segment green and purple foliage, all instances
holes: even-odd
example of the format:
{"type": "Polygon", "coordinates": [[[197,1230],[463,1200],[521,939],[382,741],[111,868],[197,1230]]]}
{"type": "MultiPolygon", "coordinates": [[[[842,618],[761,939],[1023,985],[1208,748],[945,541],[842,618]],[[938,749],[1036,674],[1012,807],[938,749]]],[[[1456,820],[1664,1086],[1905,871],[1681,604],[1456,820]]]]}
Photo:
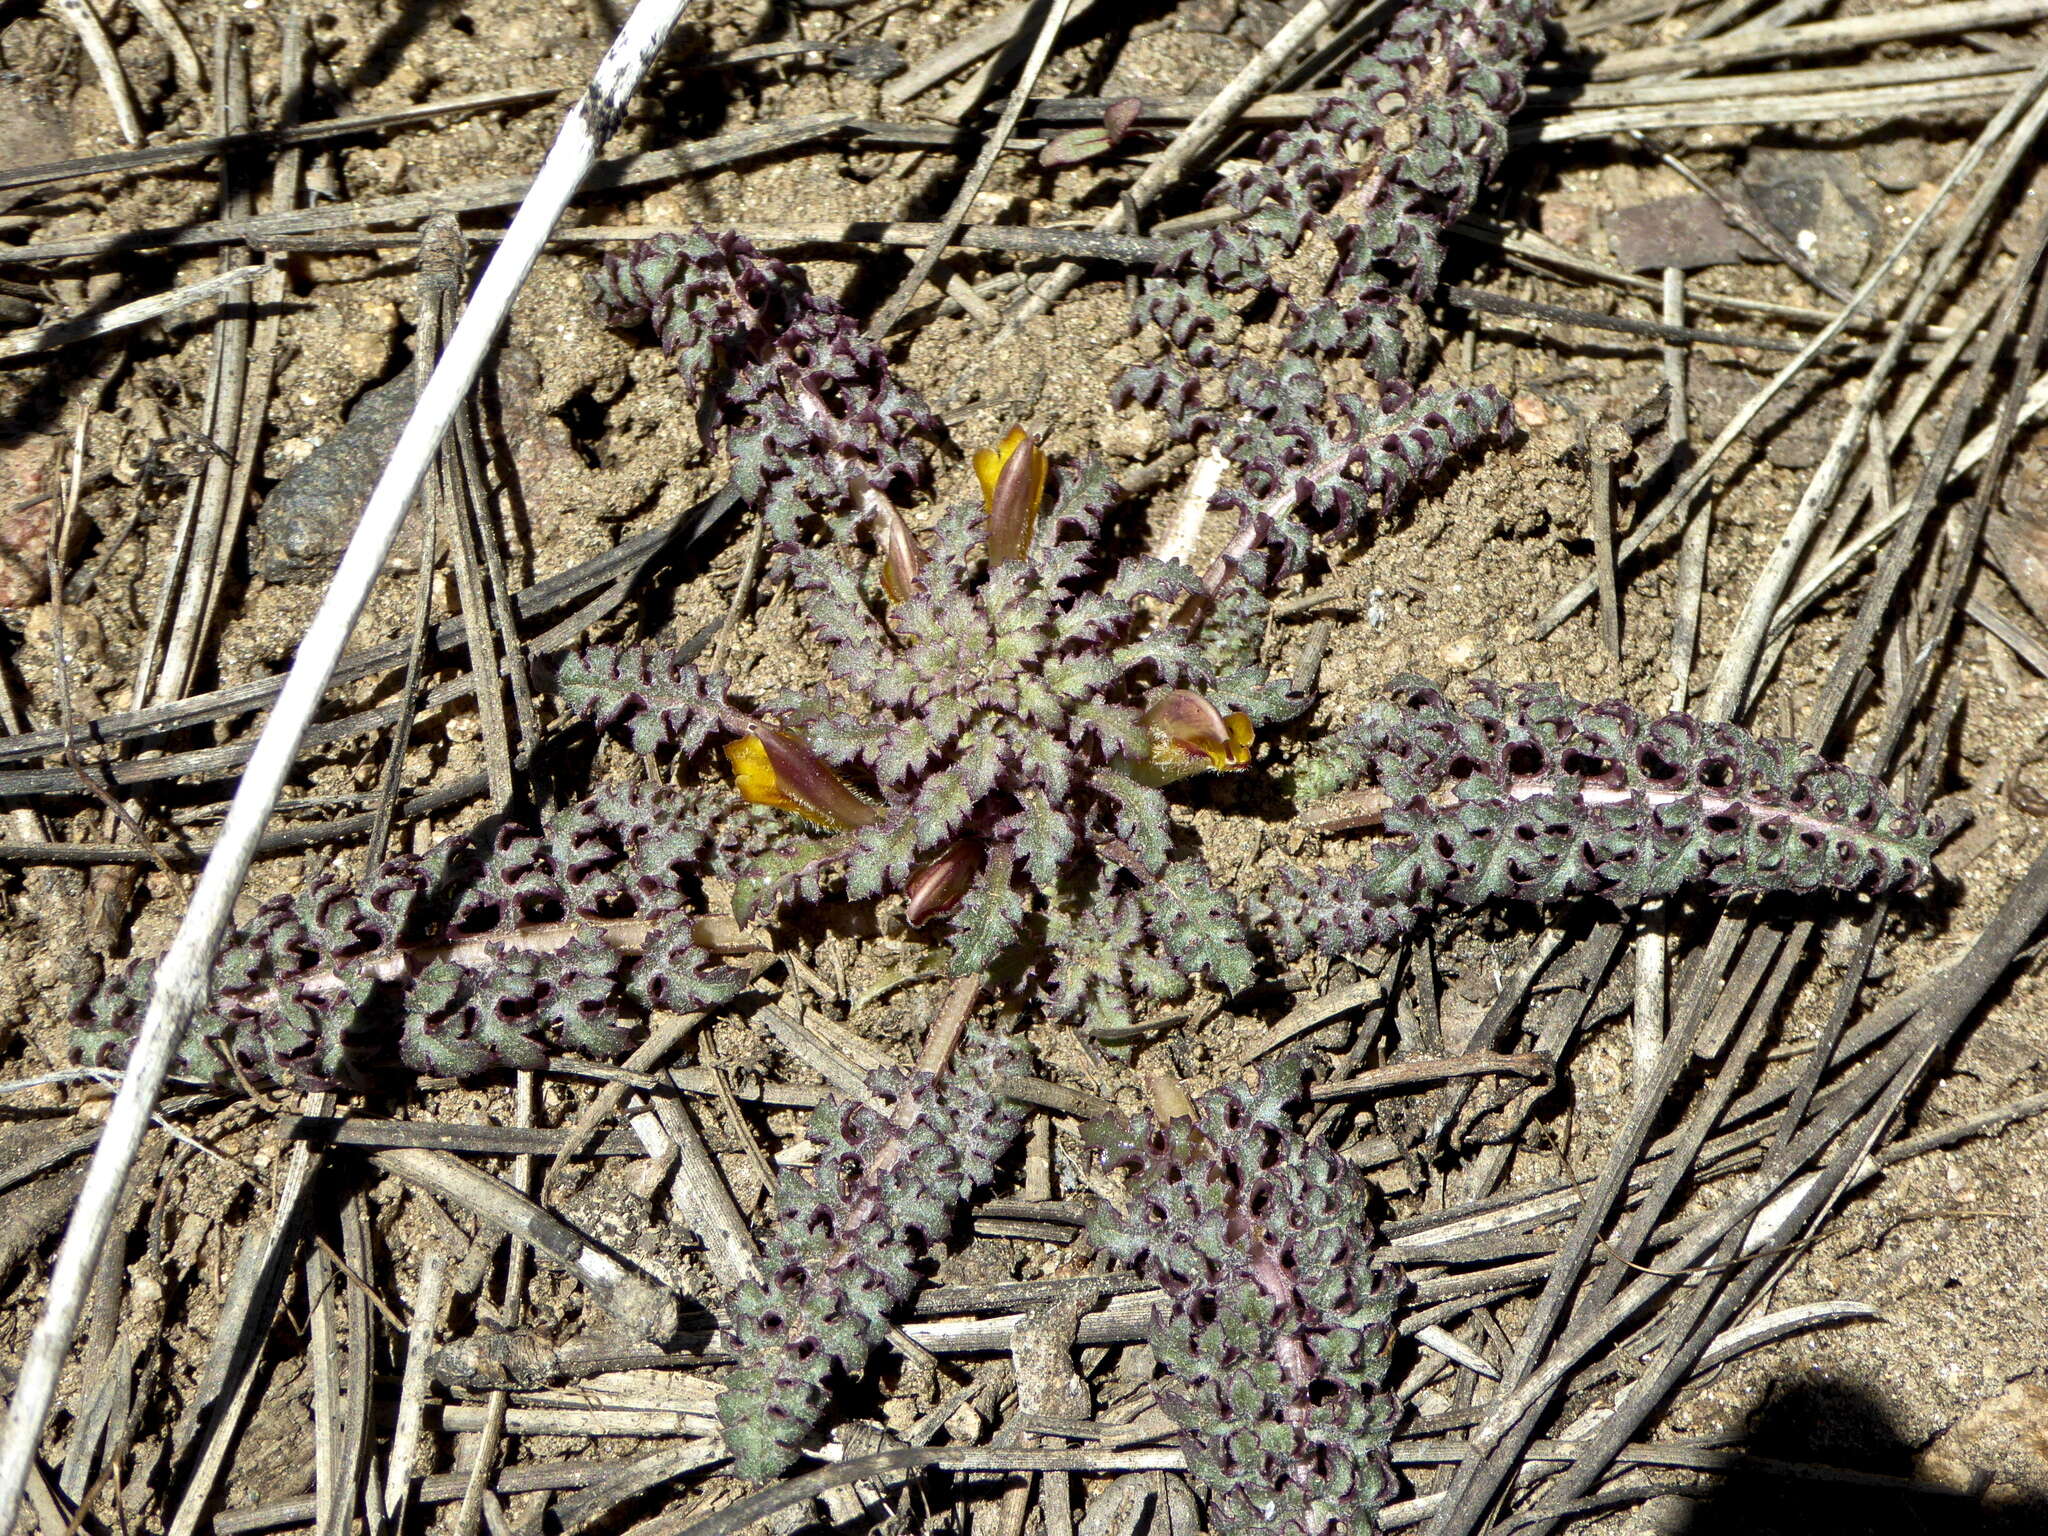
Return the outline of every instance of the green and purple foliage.
{"type": "MultiPolygon", "coordinates": [[[[821,899],[831,886],[850,900],[904,892],[912,920],[945,937],[961,974],[992,968],[1059,1016],[1127,1023],[1137,1001],[1183,997],[1197,975],[1234,991],[1251,980],[1251,952],[1235,900],[1177,834],[1162,782],[1186,768],[1241,768],[1249,758],[1248,727],[1300,707],[1257,668],[1217,657],[1216,635],[1198,645],[1183,629],[1153,622],[1146,605],[1175,603],[1197,589],[1187,568],[1144,558],[1105,562],[1097,546],[1109,488],[1087,472],[1061,482],[1015,558],[990,557],[990,505],[960,505],[941,516],[928,549],[899,528],[900,601],[888,598],[886,559],[861,568],[834,551],[793,550],[787,567],[827,668],[818,688],[737,710],[718,681],[644,651],[592,647],[562,663],[556,682],[565,704],[624,734],[637,750],[688,749],[714,731],[767,733],[782,750],[812,754],[857,797],[829,830],[766,852],[740,875],[740,901],[748,914],[821,899]]],[[[826,788],[792,797],[816,806],[826,788]]]]}
{"type": "Polygon", "coordinates": [[[1373,705],[1299,767],[1294,783],[1305,799],[1368,786],[1385,802],[1377,816],[1392,840],[1369,862],[1334,869],[1284,870],[1251,905],[1286,953],[1352,953],[1396,941],[1437,905],[1596,896],[1633,904],[1699,887],[1714,891],[1805,892],[1828,889],[1874,894],[1910,890],[1928,880],[1944,828],[1899,804],[1876,778],[1832,763],[1806,747],[1677,713],[1649,720],[1621,701],[1580,704],[1551,684],[1473,685],[1477,697],[1460,712],[1425,678],[1397,678],[1392,702],[1373,705]]]}
{"type": "Polygon", "coordinates": [[[736,490],[782,540],[796,539],[817,516],[839,537],[870,517],[894,489],[920,487],[928,479],[928,462],[918,436],[938,431],[936,421],[920,398],[898,385],[883,354],[835,302],[812,293],[802,273],[758,253],[742,236],[698,229],[639,242],[626,255],[608,257],[595,284],[600,310],[610,323],[623,326],[648,322],[698,398],[700,425],[708,441],[722,427],[736,490]]]}
{"type": "Polygon", "coordinates": [[[1291,1536],[1367,1536],[1395,1487],[1387,1452],[1399,1413],[1386,1381],[1403,1278],[1376,1253],[1377,1235],[1365,1212],[1373,1191],[1361,1171],[1296,1130],[1291,1112],[1302,1082],[1298,1062],[1271,1069],[1255,1089],[1228,1085],[1202,1097],[1194,1117],[1106,1119],[1087,1128],[1106,1168],[1128,1174],[1124,1209],[1098,1205],[1088,1227],[1096,1246],[1166,1292],[1149,1340],[1162,1373],[1157,1400],[1178,1426],[1190,1475],[1207,1493],[1211,1529],[1291,1536]]]}
{"type": "MultiPolygon", "coordinates": [[[[462,1078],[498,1068],[540,1069],[563,1051],[606,1059],[625,1054],[649,1010],[688,1011],[716,1006],[737,992],[742,978],[697,943],[698,879],[754,855],[781,831],[780,819],[715,786],[680,791],[641,786],[606,786],[553,817],[537,834],[504,822],[445,841],[425,855],[390,858],[358,882],[323,877],[295,896],[272,898],[224,942],[213,967],[211,995],[187,1031],[175,1076],[233,1089],[238,1080],[303,1088],[362,1089],[402,1071],[462,1078]]],[[[155,962],[141,961],[111,975],[74,1007],[73,1050],[84,1064],[121,1067],[151,990],[155,962]]]]}
{"type": "Polygon", "coordinates": [[[1157,327],[1166,353],[1124,375],[1119,394],[1158,407],[1181,437],[1216,432],[1218,449],[1239,475],[1216,502],[1239,513],[1241,532],[1232,553],[1271,543],[1280,556],[1274,575],[1298,568],[1313,538],[1349,537],[1375,508],[1392,506],[1455,455],[1512,430],[1508,404],[1493,388],[1414,391],[1401,382],[1407,353],[1403,321],[1439,284],[1446,230],[1469,211],[1506,152],[1508,121],[1521,103],[1526,69],[1540,51],[1551,0],[1419,0],[1395,17],[1378,49],[1359,60],[1301,127],[1269,136],[1257,164],[1225,181],[1211,197],[1240,216],[1184,236],[1141,297],[1133,322],[1157,327]],[[1381,387],[1376,400],[1331,389],[1329,363],[1354,358],[1381,387]],[[1244,347],[1246,329],[1269,312],[1279,360],[1267,363],[1244,347]]]}
{"type": "Polygon", "coordinates": [[[820,1155],[813,1171],[781,1173],[775,1224],[758,1281],[744,1283],[732,1299],[733,1333],[743,1362],[728,1378],[717,1404],[736,1473],[763,1479],[786,1471],[826,1412],[833,1376],[857,1377],[893,1313],[912,1297],[927,1261],[946,1240],[957,1205],[991,1180],[996,1162],[1020,1134],[1025,1115],[993,1088],[1000,1075],[1025,1071],[1027,1057],[1010,1041],[974,1034],[943,1076],[891,1069],[874,1075],[869,1086],[880,1107],[833,1098],[818,1108],[809,1131],[820,1155]]]}

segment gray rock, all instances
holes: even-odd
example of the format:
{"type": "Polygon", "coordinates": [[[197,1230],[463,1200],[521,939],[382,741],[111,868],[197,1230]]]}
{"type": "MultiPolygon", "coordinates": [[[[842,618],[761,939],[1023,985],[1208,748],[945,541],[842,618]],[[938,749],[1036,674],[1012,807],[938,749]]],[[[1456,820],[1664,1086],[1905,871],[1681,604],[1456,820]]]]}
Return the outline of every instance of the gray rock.
{"type": "Polygon", "coordinates": [[[1863,200],[1869,190],[1852,155],[1845,151],[1765,149],[1754,150],[1747,160],[1742,185],[1758,212],[1824,275],[1844,286],[1852,286],[1869,262],[1881,235],[1881,224],[1863,200]]]}
{"type": "MultiPolygon", "coordinates": [[[[54,103],[23,80],[0,77],[0,169],[12,170],[68,159],[74,154],[69,110],[54,103]]],[[[37,194],[38,188],[24,187],[0,190],[0,213],[37,194]]]]}
{"type": "Polygon", "coordinates": [[[343,427],[285,475],[268,494],[255,517],[255,568],[267,580],[280,583],[322,580],[332,571],[353,532],[361,510],[409,414],[413,400],[413,383],[409,372],[364,394],[348,415],[343,427]]]}

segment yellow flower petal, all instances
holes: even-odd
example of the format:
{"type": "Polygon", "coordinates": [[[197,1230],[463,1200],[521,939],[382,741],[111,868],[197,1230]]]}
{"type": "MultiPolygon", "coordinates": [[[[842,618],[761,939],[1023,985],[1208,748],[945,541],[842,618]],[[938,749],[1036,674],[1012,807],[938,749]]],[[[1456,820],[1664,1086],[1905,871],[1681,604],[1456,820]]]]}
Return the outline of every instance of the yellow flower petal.
{"type": "Polygon", "coordinates": [[[734,774],[735,790],[748,803],[810,815],[805,807],[788,797],[781,789],[763,743],[758,737],[750,735],[726,743],[724,749],[734,774]]]}
{"type": "Polygon", "coordinates": [[[996,449],[980,448],[973,453],[973,464],[983,492],[985,511],[992,508],[995,492],[1003,467],[1026,439],[1027,435],[1021,427],[1013,427],[996,449]]]}
{"type": "Polygon", "coordinates": [[[736,791],[747,802],[795,812],[818,824],[838,831],[871,825],[882,816],[880,810],[848,788],[836,773],[802,742],[782,733],[775,733],[773,742],[753,734],[726,744],[725,750],[734,771],[736,791]]]}

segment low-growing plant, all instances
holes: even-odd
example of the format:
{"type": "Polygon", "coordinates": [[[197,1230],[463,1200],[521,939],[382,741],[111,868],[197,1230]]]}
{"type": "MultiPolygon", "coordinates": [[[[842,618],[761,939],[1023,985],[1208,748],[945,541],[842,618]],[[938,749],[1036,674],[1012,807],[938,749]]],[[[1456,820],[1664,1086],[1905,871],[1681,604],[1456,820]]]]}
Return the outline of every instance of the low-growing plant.
{"type": "MultiPolygon", "coordinates": [[[[357,882],[321,877],[295,895],[274,897],[226,938],[213,965],[211,994],[187,1032],[174,1074],[229,1089],[245,1084],[356,1091],[388,1083],[400,1072],[462,1078],[501,1068],[541,1069],[563,1051],[606,1060],[627,1052],[648,1012],[712,1008],[734,996],[743,978],[701,941],[700,880],[769,845],[780,831],[773,813],[746,805],[720,784],[681,789],[604,785],[530,831],[505,821],[445,840],[423,856],[393,856],[357,882]]],[[[114,972],[74,1005],[73,1052],[88,1066],[121,1067],[149,996],[155,962],[143,960],[114,972]]]]}
{"type": "MultiPolygon", "coordinates": [[[[653,1011],[718,1008],[742,985],[706,890],[730,891],[733,918],[786,931],[836,905],[879,905],[1026,1014],[1120,1033],[1201,985],[1234,994],[1311,952],[1340,956],[1399,941],[1435,911],[1502,900],[1643,902],[1688,890],[1902,892],[1926,881],[1941,830],[1867,776],[1729,725],[1569,699],[1556,686],[1479,684],[1463,709],[1415,677],[1285,762],[1280,730],[1312,701],[1266,667],[1269,587],[1482,441],[1512,428],[1506,402],[1492,389],[1416,391],[1402,379],[1410,311],[1437,286],[1444,236],[1497,166],[1550,0],[1418,0],[1301,129],[1275,136],[1221,195],[1238,217],[1187,236],[1138,306],[1162,350],[1120,385],[1188,436],[1211,433],[1232,474],[1216,498],[1239,522],[1207,572],[1126,549],[1111,531],[1120,493],[1097,465],[1058,465],[1021,429],[974,455],[981,495],[925,513],[937,419],[841,308],[734,234],[665,234],[606,262],[597,299],[616,324],[650,323],[690,389],[816,648],[801,685],[755,694],[658,646],[589,645],[556,665],[558,703],[666,763],[682,787],[601,786],[529,831],[505,822],[267,904],[224,945],[178,1072],[200,1082],[362,1089],[402,1071],[449,1077],[628,1050],[653,1011]],[[1302,866],[1271,855],[1223,866],[1198,818],[1229,807],[1180,784],[1209,775],[1291,789],[1308,830],[1376,829],[1367,855],[1302,866]],[[1372,398],[1332,383],[1347,371],[1372,380],[1372,398]]],[[[1401,1280],[1378,1256],[1362,1176],[1294,1128],[1299,1065],[1206,1096],[1190,1114],[1100,1121],[1089,1134],[1127,1198],[1090,1222],[1098,1246],[1160,1286],[1160,1394],[1217,1526],[1315,1536],[1370,1531],[1392,1486],[1387,1362],[1401,1280]]],[[[745,1362],[729,1376],[719,1411],[740,1474],[776,1476],[810,1447],[835,1383],[853,1377],[1022,1123],[996,1083],[1022,1063],[1017,1046],[976,1036],[949,1073],[876,1076],[873,1105],[829,1100],[813,1122],[817,1169],[783,1174],[762,1274],[730,1298],[745,1362]]],[[[120,1066],[152,981],[147,960],[112,975],[77,1007],[75,1048],[92,1066],[120,1066]]]]}
{"type": "Polygon", "coordinates": [[[993,972],[1056,1016],[1126,1024],[1142,1002],[1180,998],[1199,977],[1235,991],[1252,979],[1252,953],[1237,902],[1177,833],[1164,786],[1197,772],[1240,772],[1251,760],[1254,728],[1299,706],[1251,665],[1230,663],[1152,614],[1194,590],[1186,568],[1140,557],[1111,561],[1099,547],[1107,488],[1098,474],[1063,475],[1042,511],[1049,466],[1036,444],[1018,434],[988,459],[984,500],[943,513],[927,547],[892,509],[883,515],[883,551],[863,568],[836,550],[793,549],[787,565],[825,666],[814,688],[736,707],[725,683],[660,653],[592,647],[565,661],[556,679],[563,700],[644,750],[688,752],[724,732],[740,789],[750,800],[790,808],[787,837],[740,873],[737,902],[746,919],[824,900],[903,895],[907,922],[947,944],[956,973],[993,972]]]}
{"type": "Polygon", "coordinates": [[[996,1078],[1022,1069],[1027,1057],[1012,1041],[971,1035],[943,1076],[888,1069],[868,1081],[874,1105],[829,1098],[812,1118],[810,1135],[819,1152],[812,1171],[784,1170],[775,1202],[776,1219],[757,1280],[741,1284],[732,1301],[732,1326],[742,1363],[728,1378],[717,1404],[736,1472],[747,1477],[772,1477],[793,1465],[814,1428],[826,1415],[831,1384],[858,1375],[895,1310],[909,1301],[923,1274],[926,1259],[944,1245],[957,1204],[990,1181],[997,1161],[1024,1126],[1023,1110],[996,1093],[996,1078]]]}
{"type": "Polygon", "coordinates": [[[1525,72],[1541,51],[1552,0],[1419,0],[1396,15],[1378,49],[1361,57],[1300,126],[1268,136],[1255,163],[1224,178],[1210,197],[1236,217],[1182,234],[1134,308],[1133,323],[1155,336],[1160,355],[1127,371],[1116,388],[1121,398],[1155,406],[1183,439],[1211,434],[1234,475],[1211,504],[1237,514],[1238,530],[1207,575],[1213,589],[1234,574],[1253,587],[1299,568],[1314,540],[1350,538],[1374,510],[1395,506],[1452,458],[1512,431],[1509,404],[1492,387],[1415,390],[1403,381],[1409,350],[1404,330],[1439,285],[1445,235],[1470,209],[1507,149],[1507,123],[1522,101],[1525,72]],[[1332,387],[1343,360],[1355,361],[1379,386],[1375,397],[1332,387]],[[1241,569],[1249,554],[1269,547],[1278,554],[1271,566],[1241,569]]]}
{"type": "Polygon", "coordinates": [[[1373,1191],[1362,1173],[1334,1152],[1305,1138],[1294,1124],[1303,1069],[1293,1060],[1269,1069],[1254,1088],[1225,1084],[1186,1113],[1097,1120],[1087,1130],[1106,1170],[1127,1174],[1122,1206],[1098,1205],[1088,1229],[1099,1250],[1136,1270],[1166,1294],[1148,1339],[1163,1375],[1157,1398],[1178,1427],[1190,1475],[1209,1497],[1211,1528],[1303,1536],[1369,1536],[1396,1485],[1387,1452],[1400,1414],[1387,1382],[1403,1278],[1381,1255],[1368,1210],[1373,1191]]]}

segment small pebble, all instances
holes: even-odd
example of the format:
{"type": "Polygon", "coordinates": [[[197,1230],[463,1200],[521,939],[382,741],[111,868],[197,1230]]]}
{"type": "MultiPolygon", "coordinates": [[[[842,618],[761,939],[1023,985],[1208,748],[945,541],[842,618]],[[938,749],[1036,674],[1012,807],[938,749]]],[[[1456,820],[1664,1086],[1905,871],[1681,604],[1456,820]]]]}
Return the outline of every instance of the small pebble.
{"type": "Polygon", "coordinates": [[[412,380],[407,373],[367,393],[349,414],[343,427],[286,474],[265,498],[255,518],[257,572],[267,580],[280,583],[321,579],[333,569],[353,532],[362,507],[402,429],[413,400],[412,380]]]}
{"type": "Polygon", "coordinates": [[[35,434],[0,444],[0,609],[19,609],[40,602],[47,591],[47,559],[55,505],[52,465],[57,439],[35,434]]]}
{"type": "Polygon", "coordinates": [[[1480,636],[1467,634],[1443,645],[1438,653],[1445,666],[1460,674],[1469,673],[1491,661],[1494,651],[1480,636]]]}
{"type": "Polygon", "coordinates": [[[1925,141],[1913,136],[1889,139],[1865,146],[1859,153],[1860,167],[1873,183],[1886,192],[1897,194],[1909,191],[1932,177],[1932,157],[1925,141]]]}

